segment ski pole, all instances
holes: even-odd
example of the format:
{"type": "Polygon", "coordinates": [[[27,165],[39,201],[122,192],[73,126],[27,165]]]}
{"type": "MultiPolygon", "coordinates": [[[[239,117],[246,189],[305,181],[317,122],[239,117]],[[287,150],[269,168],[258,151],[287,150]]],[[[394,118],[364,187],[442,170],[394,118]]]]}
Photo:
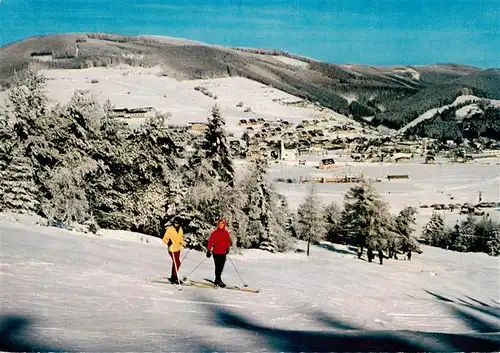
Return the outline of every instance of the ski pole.
{"type": "Polygon", "coordinates": [[[243,279],[237,269],[234,263],[229,255],[227,255],[227,256],[232,264],[235,270],[240,278],[242,282],[244,287],[248,287],[248,286],[243,279]]]}
{"type": "Polygon", "coordinates": [[[181,261],[182,264],[186,258],[188,254],[191,249],[189,248],[186,252],[182,260],[181,261]]]}
{"type": "Polygon", "coordinates": [[[188,276],[194,272],[206,259],[206,257],[204,257],[202,261],[187,275],[183,277],[183,281],[186,281],[188,276]]]}

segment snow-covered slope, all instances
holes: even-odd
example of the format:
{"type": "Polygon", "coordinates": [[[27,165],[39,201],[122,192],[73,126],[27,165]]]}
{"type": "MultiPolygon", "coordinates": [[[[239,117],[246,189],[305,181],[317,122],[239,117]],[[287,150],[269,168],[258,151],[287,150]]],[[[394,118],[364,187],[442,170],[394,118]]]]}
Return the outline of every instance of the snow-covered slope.
{"type": "MultiPolygon", "coordinates": [[[[230,256],[247,285],[263,290],[258,294],[233,291],[186,287],[180,292],[172,285],[149,283],[150,279],[169,275],[171,262],[160,241],[142,241],[137,236],[125,241],[105,235],[101,237],[14,223],[0,217],[1,251],[1,316],[0,349],[58,349],[80,351],[326,351],[432,351],[497,350],[500,340],[498,259],[482,254],[461,254],[425,247],[422,255],[414,255],[411,261],[397,260],[386,261],[383,266],[355,258],[352,249],[337,245],[313,246],[310,257],[297,253],[273,255],[259,251],[246,251],[241,255],[230,256]]],[[[213,278],[213,262],[201,253],[190,251],[182,264],[181,274],[186,275],[201,263],[189,279],[213,278]]],[[[242,284],[232,264],[227,261],[223,277],[227,284],[242,284]]]]}
{"type": "MultiPolygon", "coordinates": [[[[448,108],[457,106],[466,102],[471,102],[471,104],[477,102],[481,101],[482,98],[472,95],[462,95],[457,97],[453,103],[448,105],[443,106],[438,108],[431,109],[422,114],[417,118],[413,120],[402,128],[398,130],[398,133],[402,133],[411,127],[415,126],[421,122],[432,118],[436,113],[440,113],[448,108]]],[[[491,104],[495,106],[500,107],[500,100],[488,100],[491,104]]],[[[461,113],[457,114],[459,117],[464,118],[459,114],[463,114],[463,110],[461,113]]]]}
{"type": "MultiPolygon", "coordinates": [[[[283,104],[304,101],[299,98],[280,90],[246,78],[236,77],[179,81],[173,78],[163,76],[163,69],[158,67],[152,68],[137,68],[123,65],[113,68],[97,68],[66,70],[45,70],[41,73],[47,77],[47,91],[51,104],[66,104],[71,98],[76,90],[90,90],[97,100],[102,103],[109,99],[116,108],[136,108],[153,107],[159,111],[172,114],[169,123],[183,125],[193,122],[205,122],[211,108],[217,103],[220,107],[230,132],[242,134],[245,129],[238,126],[239,119],[250,119],[263,118],[267,120],[285,119],[293,123],[315,119],[321,116],[343,122],[354,122],[344,115],[328,110],[322,111],[315,106],[299,107],[283,104]],[[215,99],[206,95],[195,87],[204,87],[215,99]],[[241,102],[243,106],[237,106],[241,102]]],[[[134,126],[144,122],[143,117],[126,120],[130,125],[134,126]]]]}

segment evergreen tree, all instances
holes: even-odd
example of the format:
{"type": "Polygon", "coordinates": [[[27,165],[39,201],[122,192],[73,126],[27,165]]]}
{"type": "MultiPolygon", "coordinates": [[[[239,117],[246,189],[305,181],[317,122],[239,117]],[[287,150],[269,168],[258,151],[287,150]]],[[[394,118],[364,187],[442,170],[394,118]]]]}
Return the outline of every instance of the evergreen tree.
{"type": "Polygon", "coordinates": [[[422,235],[426,242],[427,243],[433,246],[439,246],[437,247],[447,248],[449,245],[448,238],[446,234],[443,218],[438,213],[434,212],[433,213],[429,221],[424,227],[423,232],[422,230],[422,235]]]}
{"type": "Polygon", "coordinates": [[[290,244],[290,234],[287,228],[290,224],[290,216],[286,201],[283,197],[280,197],[266,179],[268,165],[266,160],[259,155],[251,163],[248,169],[248,173],[242,184],[242,193],[246,196],[241,199],[245,201],[241,207],[242,213],[245,217],[239,217],[244,223],[244,227],[245,232],[240,232],[237,239],[239,245],[245,248],[257,248],[272,252],[279,252],[287,250],[290,244]]]}
{"type": "Polygon", "coordinates": [[[398,240],[394,250],[398,249],[405,253],[409,251],[419,251],[418,243],[416,241],[413,237],[413,233],[415,230],[414,226],[416,225],[416,217],[415,217],[417,210],[413,207],[406,207],[400,211],[394,221],[396,229],[395,230],[398,235],[398,240]]]}
{"type": "Polygon", "coordinates": [[[224,119],[217,104],[211,109],[211,115],[208,119],[208,128],[204,135],[204,139],[193,155],[189,160],[188,165],[189,169],[194,170],[205,160],[209,161],[211,167],[208,171],[210,176],[222,181],[230,186],[234,186],[234,167],[227,139],[227,134],[225,128],[226,124],[224,119]]]}
{"type": "Polygon", "coordinates": [[[340,226],[341,216],[342,210],[336,202],[332,202],[324,207],[323,213],[326,225],[327,235],[327,239],[332,242],[340,242],[341,240],[340,226]]]}
{"type": "Polygon", "coordinates": [[[475,227],[474,232],[475,240],[471,251],[479,252],[490,253],[490,246],[491,242],[495,239],[497,232],[500,231],[500,223],[493,221],[488,215],[484,215],[479,221],[475,223],[475,227]]]}
{"type": "Polygon", "coordinates": [[[456,251],[465,252],[474,251],[476,223],[473,215],[469,214],[464,222],[462,222],[458,230],[458,236],[455,241],[451,244],[451,248],[456,251]]]}
{"type": "Polygon", "coordinates": [[[6,115],[0,112],[0,180],[4,179],[4,174],[7,166],[10,162],[12,154],[12,149],[14,146],[14,133],[12,125],[6,115]]]}
{"type": "Polygon", "coordinates": [[[314,184],[310,189],[303,203],[297,208],[297,237],[308,241],[307,255],[309,255],[309,246],[310,242],[315,243],[319,242],[319,240],[324,239],[327,233],[326,224],[322,211],[322,207],[320,203],[317,199],[314,190],[314,184]]]}
{"type": "Polygon", "coordinates": [[[48,99],[46,93],[46,78],[34,69],[34,68],[30,67],[26,70],[15,74],[11,87],[8,94],[7,105],[9,113],[9,117],[12,121],[15,134],[15,139],[24,147],[25,153],[28,157],[34,157],[37,162],[33,165],[34,171],[35,182],[39,183],[39,170],[45,166],[52,166],[55,164],[54,157],[55,151],[49,141],[57,128],[50,111],[47,107],[48,99]]]}
{"type": "Polygon", "coordinates": [[[231,187],[225,183],[216,180],[209,183],[205,183],[201,182],[189,188],[187,194],[186,201],[192,211],[191,218],[186,226],[186,233],[190,233],[188,237],[193,247],[203,248],[206,246],[209,235],[216,225],[218,220],[223,216],[228,220],[228,227],[234,240],[234,244],[238,245],[238,239],[244,234],[245,220],[245,216],[241,211],[245,201],[244,195],[237,189],[231,187]]]}
{"type": "Polygon", "coordinates": [[[268,227],[272,215],[269,202],[271,197],[268,186],[265,180],[267,162],[262,158],[256,158],[250,165],[248,176],[244,183],[244,189],[247,196],[247,202],[244,208],[244,212],[248,215],[248,223],[247,234],[245,238],[241,240],[245,247],[257,247],[260,239],[263,235],[267,238],[268,227]]]}
{"type": "Polygon", "coordinates": [[[77,163],[73,166],[59,166],[50,171],[49,178],[46,184],[50,193],[50,197],[42,201],[42,212],[48,219],[50,224],[59,224],[68,227],[75,223],[80,224],[84,224],[90,217],[90,208],[85,189],[85,182],[84,178],[88,165],[83,163],[77,163]]]}
{"type": "Polygon", "coordinates": [[[148,185],[141,189],[137,192],[128,196],[133,199],[126,203],[126,206],[130,208],[125,211],[130,216],[132,224],[131,230],[147,234],[160,236],[161,232],[161,222],[164,215],[164,208],[165,196],[167,195],[168,191],[167,187],[161,183],[157,182],[148,185]]]}
{"type": "Polygon", "coordinates": [[[345,197],[344,207],[341,218],[341,227],[343,234],[349,238],[354,239],[359,246],[372,248],[379,247],[387,248],[387,243],[383,244],[387,238],[387,234],[390,230],[392,221],[389,213],[387,204],[381,200],[372,183],[363,178],[360,183],[349,190],[345,197]]]}
{"type": "Polygon", "coordinates": [[[269,229],[269,239],[261,239],[260,249],[272,252],[283,252],[289,250],[292,244],[292,238],[295,236],[294,227],[293,213],[290,211],[286,197],[279,194],[273,189],[272,208],[274,217],[272,219],[269,229]]]}
{"type": "Polygon", "coordinates": [[[111,107],[108,101],[103,108],[103,117],[99,129],[99,139],[94,142],[94,157],[97,161],[100,167],[96,172],[89,176],[88,187],[87,193],[92,210],[97,222],[103,227],[114,229],[126,228],[128,218],[123,210],[127,203],[127,193],[130,187],[129,180],[134,179],[130,176],[132,169],[132,162],[126,150],[126,139],[132,133],[126,123],[117,120],[110,115],[111,107]]]}
{"type": "Polygon", "coordinates": [[[33,135],[38,135],[43,131],[44,123],[47,113],[47,105],[48,99],[46,93],[46,78],[38,73],[32,66],[19,73],[15,73],[11,86],[8,92],[7,106],[15,121],[15,126],[16,132],[21,140],[26,140],[33,135]]]}
{"type": "Polygon", "coordinates": [[[173,175],[168,182],[166,200],[164,207],[165,212],[162,221],[162,237],[165,230],[173,221],[176,217],[180,219],[180,223],[184,230],[186,240],[189,242],[189,246],[196,249],[203,249],[205,237],[210,228],[210,224],[207,223],[203,214],[200,210],[195,207],[198,205],[196,198],[197,194],[191,192],[190,188],[186,185],[182,183],[182,181],[178,176],[173,175]]]}
{"type": "Polygon", "coordinates": [[[29,157],[25,156],[22,148],[18,147],[12,151],[12,156],[3,174],[0,182],[2,193],[2,199],[1,201],[2,209],[20,213],[37,213],[39,209],[38,189],[34,179],[34,175],[33,164],[29,157]]]}
{"type": "Polygon", "coordinates": [[[488,254],[492,256],[500,256],[500,227],[497,226],[496,229],[492,230],[490,234],[488,241],[487,239],[487,244],[488,254]]]}
{"type": "Polygon", "coordinates": [[[132,189],[134,185],[146,184],[157,181],[167,182],[171,171],[175,170],[178,168],[176,159],[178,156],[177,147],[170,134],[166,124],[167,120],[167,116],[158,113],[153,117],[149,118],[137,129],[128,137],[127,152],[131,161],[133,170],[133,178],[128,186],[132,189]]]}

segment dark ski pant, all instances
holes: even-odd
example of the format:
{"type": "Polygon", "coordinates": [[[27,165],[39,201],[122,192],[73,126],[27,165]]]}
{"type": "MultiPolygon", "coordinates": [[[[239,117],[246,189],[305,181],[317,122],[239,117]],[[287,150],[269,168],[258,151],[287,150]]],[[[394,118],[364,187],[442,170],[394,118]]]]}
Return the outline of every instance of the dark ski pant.
{"type": "Polygon", "coordinates": [[[171,278],[177,278],[177,271],[180,267],[181,264],[180,259],[180,251],[174,252],[170,252],[169,250],[169,254],[172,259],[171,278]]]}
{"type": "Polygon", "coordinates": [[[221,275],[223,271],[226,260],[226,254],[213,254],[213,256],[215,267],[215,282],[221,282],[221,275]]]}

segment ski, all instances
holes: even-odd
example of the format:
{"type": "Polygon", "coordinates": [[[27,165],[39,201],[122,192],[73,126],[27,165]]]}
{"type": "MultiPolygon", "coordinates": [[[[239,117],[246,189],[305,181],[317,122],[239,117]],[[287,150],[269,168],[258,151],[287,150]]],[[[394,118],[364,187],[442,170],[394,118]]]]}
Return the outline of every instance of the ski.
{"type": "Polygon", "coordinates": [[[179,291],[181,291],[183,286],[192,287],[210,288],[213,287],[208,284],[204,283],[194,283],[191,281],[183,281],[180,285],[177,283],[173,283],[167,280],[150,280],[151,284],[152,283],[166,284],[176,286],[179,291]]]}
{"type": "Polygon", "coordinates": [[[199,283],[204,283],[208,282],[209,284],[215,288],[226,289],[231,290],[235,290],[253,293],[260,293],[260,290],[258,289],[254,289],[246,287],[236,286],[232,285],[228,285],[225,287],[220,287],[215,285],[214,281],[206,278],[203,279],[207,282],[196,282],[199,283]]]}
{"type": "Polygon", "coordinates": [[[232,286],[220,287],[215,285],[213,281],[209,279],[205,279],[205,281],[187,280],[182,279],[182,284],[174,283],[167,280],[159,279],[161,280],[150,280],[151,283],[167,284],[176,286],[179,291],[182,291],[182,286],[193,287],[203,288],[216,289],[222,289],[235,290],[252,293],[260,293],[260,289],[255,289],[244,287],[236,286],[232,286]]]}

